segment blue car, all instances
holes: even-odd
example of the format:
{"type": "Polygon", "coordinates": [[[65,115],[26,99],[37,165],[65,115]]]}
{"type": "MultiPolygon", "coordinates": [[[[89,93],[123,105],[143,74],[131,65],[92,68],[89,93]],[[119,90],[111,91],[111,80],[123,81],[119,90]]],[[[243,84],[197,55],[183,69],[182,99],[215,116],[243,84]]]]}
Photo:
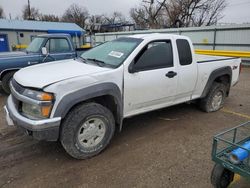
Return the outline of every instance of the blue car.
{"type": "Polygon", "coordinates": [[[81,49],[76,50],[73,43],[70,35],[66,34],[47,34],[45,35],[40,35],[34,38],[33,40],[24,52],[16,52],[0,53],[0,81],[3,89],[8,95],[10,92],[9,84],[15,72],[22,68],[33,65],[50,62],[59,60],[75,58],[82,53],[85,49],[81,49]]]}

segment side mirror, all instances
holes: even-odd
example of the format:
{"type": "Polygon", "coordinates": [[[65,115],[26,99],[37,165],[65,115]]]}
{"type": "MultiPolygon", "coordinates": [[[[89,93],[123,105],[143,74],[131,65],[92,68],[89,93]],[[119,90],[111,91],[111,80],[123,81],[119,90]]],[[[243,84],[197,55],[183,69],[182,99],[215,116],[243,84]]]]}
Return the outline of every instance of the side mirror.
{"type": "Polygon", "coordinates": [[[48,55],[47,48],[46,47],[42,47],[42,51],[41,49],[42,53],[42,55],[46,55],[44,56],[48,55]]]}

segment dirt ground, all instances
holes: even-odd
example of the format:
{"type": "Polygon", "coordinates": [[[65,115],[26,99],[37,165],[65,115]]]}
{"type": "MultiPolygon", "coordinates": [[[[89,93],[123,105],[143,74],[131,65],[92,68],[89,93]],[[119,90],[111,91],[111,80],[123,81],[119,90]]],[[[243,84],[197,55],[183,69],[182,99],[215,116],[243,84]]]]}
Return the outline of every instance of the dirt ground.
{"type": "MultiPolygon", "coordinates": [[[[66,154],[59,143],[41,142],[36,141],[18,132],[15,127],[7,127],[4,118],[3,107],[6,100],[6,96],[0,95],[0,187],[116,187],[168,187],[207,188],[211,187],[210,180],[210,176],[213,165],[211,158],[212,137],[217,133],[247,121],[250,120],[250,68],[244,68],[239,84],[232,89],[230,97],[226,99],[225,109],[215,113],[206,113],[202,112],[193,104],[184,104],[141,115],[125,120],[123,131],[115,136],[110,145],[106,150],[99,155],[89,160],[77,160],[73,159],[66,154]]],[[[231,187],[238,187],[245,188],[249,187],[244,179],[238,177],[231,187]]]]}

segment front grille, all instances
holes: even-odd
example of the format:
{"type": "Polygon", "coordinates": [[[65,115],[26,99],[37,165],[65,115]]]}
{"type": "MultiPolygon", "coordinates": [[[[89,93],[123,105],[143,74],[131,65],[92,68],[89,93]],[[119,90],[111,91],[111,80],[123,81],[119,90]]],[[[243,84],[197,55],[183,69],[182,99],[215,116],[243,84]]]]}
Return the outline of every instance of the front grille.
{"type": "MultiPolygon", "coordinates": [[[[13,88],[14,88],[16,92],[21,93],[25,90],[24,89],[21,85],[19,85],[13,78],[11,82],[13,88]]],[[[14,104],[20,113],[21,101],[19,101],[13,94],[12,96],[14,104]]]]}

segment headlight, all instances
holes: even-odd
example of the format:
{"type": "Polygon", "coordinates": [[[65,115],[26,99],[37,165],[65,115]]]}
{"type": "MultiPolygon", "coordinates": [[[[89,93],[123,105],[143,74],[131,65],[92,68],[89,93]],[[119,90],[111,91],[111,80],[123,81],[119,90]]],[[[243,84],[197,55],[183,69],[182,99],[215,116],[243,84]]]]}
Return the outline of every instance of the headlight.
{"type": "Polygon", "coordinates": [[[40,119],[49,118],[52,108],[53,104],[53,100],[54,98],[53,94],[40,91],[31,90],[29,89],[25,89],[21,94],[29,98],[33,99],[37,101],[41,101],[40,105],[32,102],[23,102],[22,105],[22,114],[32,119],[40,119]]]}
{"type": "Polygon", "coordinates": [[[53,99],[53,95],[49,93],[38,91],[27,89],[25,89],[22,94],[27,97],[37,100],[42,101],[52,101],[53,99]]]}
{"type": "Polygon", "coordinates": [[[41,106],[34,104],[22,103],[22,111],[25,116],[27,116],[32,119],[40,119],[47,118],[51,115],[50,114],[52,108],[52,105],[46,106],[41,106]]]}

